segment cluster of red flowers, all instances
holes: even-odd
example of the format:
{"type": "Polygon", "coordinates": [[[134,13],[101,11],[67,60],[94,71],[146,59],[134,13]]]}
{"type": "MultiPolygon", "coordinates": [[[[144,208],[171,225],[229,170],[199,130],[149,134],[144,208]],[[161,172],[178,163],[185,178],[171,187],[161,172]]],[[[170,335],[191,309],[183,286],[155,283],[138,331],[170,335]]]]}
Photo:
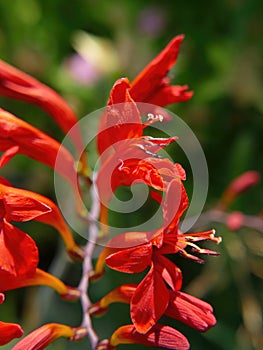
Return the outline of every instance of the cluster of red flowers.
{"type": "MultiPolygon", "coordinates": [[[[144,279],[137,285],[125,284],[112,291],[86,310],[91,316],[105,312],[111,303],[121,302],[130,304],[130,313],[132,324],[119,327],[109,339],[100,341],[95,345],[97,349],[115,349],[119,344],[136,343],[159,348],[176,349],[189,349],[189,342],[181,333],[169,326],[157,323],[163,315],[176,319],[200,331],[205,331],[216,323],[212,307],[205,302],[182,292],[182,271],[165,255],[178,254],[198,262],[204,262],[193,252],[217,255],[216,252],[198,247],[196,241],[211,240],[217,243],[221,240],[214,236],[214,231],[188,234],[181,233],[178,226],[181,217],[188,206],[188,199],[183,183],[185,172],[179,164],[173,164],[171,160],[157,156],[158,151],[175,141],[176,137],[166,138],[155,138],[145,135],[146,127],[155,122],[160,122],[165,116],[158,114],[158,107],[190,99],[192,95],[187,86],[175,86],[170,84],[167,74],[176,61],[183,36],[177,36],[167,46],[138,76],[131,84],[126,78],[117,81],[112,89],[106,110],[102,117],[97,142],[102,164],[98,174],[96,183],[100,196],[100,219],[103,229],[107,227],[107,204],[111,197],[111,193],[121,186],[130,186],[136,180],[143,182],[150,187],[152,198],[162,206],[163,222],[162,227],[150,232],[126,232],[111,239],[98,258],[94,271],[89,273],[92,279],[98,278],[103,272],[105,263],[112,269],[131,274],[147,270],[144,279]],[[148,115],[148,120],[143,124],[137,102],[149,103],[156,106],[156,113],[142,111],[148,115]],[[111,191],[105,186],[107,175],[111,174],[111,191]]],[[[1,213],[0,254],[0,292],[27,286],[44,284],[53,288],[66,300],[77,300],[80,296],[80,290],[65,285],[61,280],[38,268],[38,249],[33,239],[28,235],[16,227],[13,223],[35,220],[51,225],[60,233],[70,257],[80,260],[87,258],[87,251],[77,245],[58,207],[49,199],[41,195],[13,187],[6,179],[0,179],[1,213]]],[[[77,171],[75,160],[69,151],[52,138],[6,111],[0,109],[0,149],[3,153],[0,159],[0,166],[4,166],[15,154],[19,153],[41,162],[59,171],[77,193],[79,188],[77,176],[87,176],[88,172],[85,155],[81,154],[83,147],[80,135],[75,134],[72,140],[80,157],[77,171]],[[56,169],[55,164],[58,151],[63,160],[63,168],[56,169]]],[[[26,101],[38,105],[51,115],[66,134],[76,124],[77,118],[69,106],[54,91],[25,74],[1,61],[0,64],[0,94],[9,97],[26,101]]],[[[62,336],[74,340],[87,336],[89,332],[87,325],[75,328],[61,324],[49,324],[41,327],[30,334],[12,348],[18,350],[42,349],[57,338],[62,336]]],[[[21,335],[23,331],[19,325],[0,322],[0,346],[21,335]]],[[[0,303],[4,302],[4,295],[0,293],[0,303]]]]}

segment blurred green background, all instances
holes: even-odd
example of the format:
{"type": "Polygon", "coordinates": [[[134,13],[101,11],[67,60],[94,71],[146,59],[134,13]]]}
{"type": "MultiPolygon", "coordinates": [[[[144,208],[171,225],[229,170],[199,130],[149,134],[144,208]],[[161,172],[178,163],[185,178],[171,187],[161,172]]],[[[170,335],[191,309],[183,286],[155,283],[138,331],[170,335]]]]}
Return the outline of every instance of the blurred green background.
{"type": "MultiPolygon", "coordinates": [[[[230,181],[244,171],[253,169],[263,173],[263,68],[263,2],[259,0],[187,1],[141,1],[137,0],[115,1],[16,0],[10,1],[0,0],[0,54],[1,58],[27,72],[57,90],[73,107],[79,118],[105,105],[110,90],[117,77],[126,76],[131,80],[175,35],[182,33],[186,35],[176,67],[173,71],[175,84],[187,84],[195,92],[193,98],[188,102],[171,106],[171,110],[185,120],[195,133],[203,147],[208,163],[210,182],[206,208],[212,208],[230,181]]],[[[204,334],[167,320],[187,336],[193,350],[258,350],[263,348],[262,318],[263,234],[246,228],[232,233],[223,225],[211,224],[223,238],[223,243],[217,248],[221,255],[217,258],[208,258],[205,267],[177,258],[177,263],[184,271],[184,289],[212,303],[218,320],[217,326],[204,334]]],[[[26,332],[45,322],[66,322],[74,326],[79,325],[81,318],[80,306],[63,302],[53,293],[43,287],[38,294],[36,287],[7,293],[7,300],[0,308],[1,320],[23,322],[26,332]]],[[[66,282],[77,285],[81,268],[65,261],[65,268],[58,238],[51,228],[31,222],[22,226],[25,231],[31,233],[39,245],[42,268],[46,268],[63,277],[66,282]]],[[[46,167],[17,155],[1,172],[1,176],[6,176],[14,185],[42,193],[54,199],[52,171],[46,167]]],[[[4,98],[0,98],[1,107],[28,121],[61,141],[64,136],[54,122],[36,107],[4,98]]],[[[107,337],[120,325],[128,322],[128,307],[124,305],[113,305],[108,314],[93,322],[101,337],[107,337]]],[[[263,201],[262,183],[239,198],[230,210],[240,210],[249,215],[262,215],[263,201]]],[[[129,282],[131,277],[108,271],[102,280],[91,286],[91,294],[94,301],[120,283],[129,282]]],[[[89,343],[74,344],[59,340],[48,347],[53,350],[72,349],[89,349],[89,343]]],[[[128,345],[119,348],[144,349],[138,345],[128,345]]],[[[2,348],[10,350],[14,342],[2,348]]]]}

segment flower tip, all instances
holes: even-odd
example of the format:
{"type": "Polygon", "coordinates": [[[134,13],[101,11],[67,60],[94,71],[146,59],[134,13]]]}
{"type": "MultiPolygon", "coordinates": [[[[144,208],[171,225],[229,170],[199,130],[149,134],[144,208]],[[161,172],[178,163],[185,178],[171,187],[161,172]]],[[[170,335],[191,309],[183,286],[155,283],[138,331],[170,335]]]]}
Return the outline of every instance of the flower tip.
{"type": "Polygon", "coordinates": [[[100,304],[100,302],[96,302],[98,303],[93,304],[89,309],[88,311],[91,316],[101,316],[107,312],[108,311],[108,307],[102,307],[100,304]]]}
{"type": "Polygon", "coordinates": [[[113,350],[117,348],[115,347],[111,345],[110,346],[110,341],[107,339],[103,339],[105,340],[100,341],[96,348],[96,350],[113,350]]]}
{"type": "Polygon", "coordinates": [[[90,281],[95,282],[99,280],[102,276],[104,272],[104,268],[103,271],[98,272],[95,270],[94,270],[89,273],[89,277],[90,281]]]}
{"type": "Polygon", "coordinates": [[[70,340],[74,341],[78,341],[82,339],[87,336],[88,332],[87,328],[85,327],[76,327],[78,328],[73,328],[74,334],[75,335],[71,337],[70,340]]]}
{"type": "Polygon", "coordinates": [[[175,42],[179,42],[180,43],[184,40],[185,36],[184,34],[179,34],[175,36],[173,40],[175,42]]]}
{"type": "Polygon", "coordinates": [[[79,289],[67,286],[67,293],[63,294],[60,295],[62,299],[69,301],[74,301],[79,299],[81,294],[79,290],[79,289]]]}
{"type": "Polygon", "coordinates": [[[85,256],[85,252],[84,251],[80,246],[76,245],[75,246],[67,251],[68,254],[72,260],[77,261],[83,261],[85,256]]]}
{"type": "Polygon", "coordinates": [[[0,304],[2,304],[4,302],[5,298],[4,294],[2,293],[0,293],[0,304]]]}

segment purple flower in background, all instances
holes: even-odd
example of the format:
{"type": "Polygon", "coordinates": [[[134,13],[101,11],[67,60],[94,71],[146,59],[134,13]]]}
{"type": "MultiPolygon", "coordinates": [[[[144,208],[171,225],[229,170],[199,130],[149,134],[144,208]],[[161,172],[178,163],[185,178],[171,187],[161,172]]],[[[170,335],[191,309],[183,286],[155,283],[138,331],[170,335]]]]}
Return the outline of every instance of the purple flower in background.
{"type": "Polygon", "coordinates": [[[139,18],[139,28],[142,33],[152,37],[155,37],[161,34],[164,30],[166,26],[166,14],[162,8],[158,7],[148,7],[141,11],[139,18]]]}
{"type": "Polygon", "coordinates": [[[90,62],[77,53],[76,53],[67,59],[66,64],[66,68],[73,79],[77,82],[84,85],[91,85],[97,82],[100,76],[100,73],[96,67],[90,62]]]}

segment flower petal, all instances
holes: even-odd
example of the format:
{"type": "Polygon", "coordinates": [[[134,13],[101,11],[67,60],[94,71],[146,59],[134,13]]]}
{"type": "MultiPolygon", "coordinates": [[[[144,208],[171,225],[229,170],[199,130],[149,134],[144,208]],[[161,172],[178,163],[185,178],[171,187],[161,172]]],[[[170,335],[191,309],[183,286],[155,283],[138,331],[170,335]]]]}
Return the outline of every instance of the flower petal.
{"type": "Polygon", "coordinates": [[[2,198],[4,205],[4,216],[7,221],[23,222],[35,219],[36,220],[52,226],[57,229],[64,241],[70,256],[76,259],[83,259],[83,251],[75,242],[73,236],[68,227],[58,207],[48,198],[36,193],[22,189],[16,188],[10,185],[0,184],[0,202],[2,198]]]}
{"type": "Polygon", "coordinates": [[[48,345],[54,341],[59,337],[74,338],[75,333],[73,328],[69,326],[61,324],[51,323],[43,326],[37,329],[29,334],[15,345],[12,349],[15,350],[40,350],[45,349],[48,345]]]}
{"type": "Polygon", "coordinates": [[[176,265],[167,258],[163,256],[160,254],[155,254],[154,260],[154,264],[156,271],[158,271],[167,284],[175,291],[180,290],[182,286],[182,273],[178,266],[176,265]]]}
{"type": "Polygon", "coordinates": [[[52,288],[59,293],[62,298],[66,300],[72,300],[70,301],[78,300],[80,296],[80,291],[76,288],[70,287],[64,284],[61,280],[54,276],[42,270],[37,268],[33,274],[29,276],[25,275],[21,275],[16,277],[10,274],[5,276],[0,273],[0,291],[6,291],[20,288],[30,286],[44,285],[52,288]]]}
{"type": "Polygon", "coordinates": [[[137,138],[142,136],[142,123],[139,112],[128,91],[130,84],[127,78],[123,78],[116,81],[110,93],[110,96],[107,107],[101,118],[97,140],[97,144],[100,155],[111,146],[115,144],[119,148],[121,144],[124,144],[127,139],[137,138]]]}
{"type": "Polygon", "coordinates": [[[136,291],[137,285],[133,284],[125,284],[116,288],[107,294],[100,300],[92,305],[90,309],[89,310],[89,314],[92,315],[100,315],[106,311],[107,311],[109,305],[116,302],[129,304],[134,293],[136,291]]]}
{"type": "Polygon", "coordinates": [[[112,254],[106,258],[106,264],[111,268],[115,270],[127,273],[137,273],[145,270],[151,263],[152,244],[150,241],[148,244],[144,244],[140,246],[124,249],[116,253],[112,254]]]}
{"type": "Polygon", "coordinates": [[[153,264],[151,268],[146,276],[138,286],[132,298],[131,303],[131,317],[135,327],[138,332],[144,334],[148,332],[156,323],[159,319],[164,313],[169,301],[169,294],[166,286],[159,272],[155,270],[154,266],[153,264]]]}
{"type": "Polygon", "coordinates": [[[0,274],[1,280],[3,277],[3,285],[5,280],[8,276],[19,277],[20,275],[31,276],[34,272],[38,263],[38,250],[35,243],[33,239],[22,231],[10,224],[3,220],[2,227],[0,234],[0,274]]]}
{"type": "Polygon", "coordinates": [[[186,293],[170,291],[170,300],[169,304],[165,313],[166,315],[186,324],[191,327],[196,329],[202,332],[209,330],[208,329],[216,324],[216,320],[213,314],[213,310],[210,304],[207,303],[186,293]]]}
{"type": "Polygon", "coordinates": [[[135,102],[146,102],[162,106],[173,103],[187,100],[191,98],[192,92],[187,92],[188,86],[169,86],[169,80],[166,76],[168,72],[175,63],[178,55],[181,43],[184,37],[183,35],[178,35],[165,47],[163,51],[154,58],[134,80],[131,85],[130,93],[135,102]]]}
{"type": "MultiPolygon", "coordinates": [[[[53,90],[25,73],[1,60],[0,61],[0,94],[12,98],[32,103],[37,105],[51,115],[64,132],[67,133],[78,121],[74,112],[61,96],[60,96],[53,90]]],[[[80,130],[75,125],[74,134],[70,133],[73,142],[76,148],[80,152],[82,152],[84,148],[82,143],[80,130]]]]}
{"type": "Polygon", "coordinates": [[[4,345],[8,343],[15,338],[18,338],[22,336],[23,335],[23,331],[21,327],[17,324],[11,323],[1,322],[0,320],[0,346],[4,345]]]}
{"type": "Polygon", "coordinates": [[[67,149],[55,140],[36,128],[0,108],[0,151],[7,151],[11,152],[11,149],[15,150],[15,147],[19,147],[19,153],[23,154],[31,158],[47,165],[56,170],[59,174],[67,179],[72,183],[74,183],[76,174],[75,167],[75,163],[74,159],[67,149]],[[63,166],[56,166],[56,160],[58,153],[62,162],[63,159],[63,166]]]}
{"type": "MultiPolygon", "coordinates": [[[[3,195],[3,200],[5,208],[5,217],[7,221],[23,222],[35,219],[42,215],[51,211],[51,208],[42,202],[37,200],[32,197],[23,196],[23,195],[9,193],[8,195],[3,195]]],[[[1,194],[1,188],[4,186],[0,184],[0,196],[1,194]]]]}
{"type": "Polygon", "coordinates": [[[114,332],[110,339],[109,343],[109,347],[100,348],[106,350],[115,349],[118,345],[123,344],[140,344],[153,347],[160,348],[176,350],[188,350],[190,347],[189,343],[185,336],[178,331],[168,326],[157,324],[152,327],[152,329],[145,334],[141,334],[137,331],[133,325],[126,325],[119,328],[114,332]]]}
{"type": "Polygon", "coordinates": [[[177,228],[180,218],[188,206],[189,202],[188,203],[188,198],[184,186],[179,178],[173,180],[168,186],[166,196],[163,207],[164,227],[168,234],[177,228]]]}
{"type": "Polygon", "coordinates": [[[2,293],[0,293],[0,304],[2,304],[4,302],[5,298],[4,294],[2,293]]]}
{"type": "Polygon", "coordinates": [[[19,153],[19,146],[14,146],[10,148],[9,148],[4,152],[3,153],[0,158],[0,167],[2,167],[12,159],[15,155],[19,153]]]}

